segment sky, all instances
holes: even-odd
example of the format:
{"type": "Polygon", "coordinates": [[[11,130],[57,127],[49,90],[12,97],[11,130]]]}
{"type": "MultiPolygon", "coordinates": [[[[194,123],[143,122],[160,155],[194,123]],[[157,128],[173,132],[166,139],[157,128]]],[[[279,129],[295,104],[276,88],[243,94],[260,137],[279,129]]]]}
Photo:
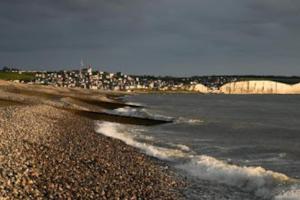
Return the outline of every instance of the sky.
{"type": "Polygon", "coordinates": [[[119,71],[130,74],[166,75],[179,76],[204,75],[241,75],[245,74],[268,75],[300,75],[300,0],[295,0],[0,0],[0,66],[17,66],[23,69],[46,70],[73,69],[79,69],[81,60],[99,70],[115,72],[119,71]]]}

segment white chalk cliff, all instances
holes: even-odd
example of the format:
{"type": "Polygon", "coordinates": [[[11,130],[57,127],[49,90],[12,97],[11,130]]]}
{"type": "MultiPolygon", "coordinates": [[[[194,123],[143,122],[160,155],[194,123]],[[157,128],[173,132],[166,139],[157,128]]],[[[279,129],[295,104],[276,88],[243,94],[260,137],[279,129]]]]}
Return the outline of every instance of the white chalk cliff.
{"type": "Polygon", "coordinates": [[[214,93],[235,94],[300,94],[300,83],[292,85],[287,84],[273,81],[263,80],[255,80],[257,81],[251,80],[253,81],[241,81],[228,83],[222,86],[218,89],[213,90],[207,87],[202,84],[198,84],[191,87],[190,90],[199,92],[204,93],[214,93]]]}
{"type": "Polygon", "coordinates": [[[220,88],[220,92],[222,93],[229,94],[287,94],[291,93],[292,89],[292,86],[287,84],[271,81],[239,81],[241,82],[236,82],[228,83],[224,85],[220,88]]]}
{"type": "Polygon", "coordinates": [[[295,83],[292,87],[292,92],[295,94],[300,94],[300,83],[296,84],[295,83]]]}
{"type": "Polygon", "coordinates": [[[190,91],[193,91],[203,93],[209,93],[209,88],[202,84],[195,84],[197,85],[193,85],[190,87],[190,91]]]}

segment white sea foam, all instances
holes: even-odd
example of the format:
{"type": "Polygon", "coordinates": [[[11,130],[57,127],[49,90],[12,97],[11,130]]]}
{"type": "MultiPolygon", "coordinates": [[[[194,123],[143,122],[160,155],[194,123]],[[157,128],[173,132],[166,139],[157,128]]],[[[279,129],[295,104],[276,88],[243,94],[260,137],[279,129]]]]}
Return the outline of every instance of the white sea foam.
{"type": "Polygon", "coordinates": [[[139,115],[139,114],[138,110],[140,109],[128,107],[122,107],[117,109],[116,109],[112,111],[113,113],[118,114],[125,114],[130,116],[134,116],[139,115]]]}
{"type": "Polygon", "coordinates": [[[112,111],[107,111],[114,114],[125,115],[127,116],[138,117],[148,118],[160,120],[171,120],[175,119],[173,117],[157,114],[152,113],[147,110],[148,109],[142,108],[138,108],[126,107],[122,107],[124,108],[119,108],[112,111]]]}
{"type": "MultiPolygon", "coordinates": [[[[203,179],[213,181],[231,186],[237,187],[245,191],[253,193],[257,196],[263,198],[274,198],[275,194],[274,192],[280,184],[288,183],[293,183],[294,181],[284,174],[275,172],[259,167],[252,167],[240,166],[228,163],[206,155],[193,155],[192,152],[188,146],[180,144],[174,145],[170,145],[175,148],[171,148],[161,147],[138,141],[141,136],[140,134],[134,132],[134,128],[128,129],[128,126],[110,122],[99,122],[96,127],[96,131],[106,136],[120,140],[131,146],[139,149],[148,155],[164,160],[173,161],[185,160],[185,162],[177,165],[176,167],[184,170],[193,176],[203,179]]],[[[276,196],[275,200],[295,200],[300,191],[293,190],[277,196],[276,196]]],[[[156,138],[150,138],[154,140],[156,138]]]]}
{"type": "Polygon", "coordinates": [[[190,151],[190,148],[188,146],[181,144],[177,144],[176,146],[182,150],[185,151],[190,151]]]}
{"type": "Polygon", "coordinates": [[[98,132],[106,136],[120,140],[124,142],[128,145],[132,146],[139,149],[143,151],[148,155],[164,160],[173,160],[177,158],[181,158],[186,156],[184,152],[179,149],[175,149],[160,147],[145,143],[139,142],[138,141],[134,139],[134,135],[126,132],[123,128],[124,128],[124,125],[108,122],[103,122],[99,124],[98,123],[96,130],[98,132]],[[119,130],[122,129],[122,131],[119,130]]]}
{"type": "Polygon", "coordinates": [[[198,177],[202,179],[214,181],[228,185],[238,187],[245,191],[254,192],[256,196],[264,198],[272,198],[272,192],[279,183],[290,182],[291,180],[290,178],[283,174],[267,170],[261,167],[249,167],[233,165],[209,156],[202,155],[198,156],[191,156],[191,161],[187,163],[176,166],[187,171],[192,175],[198,177]]]}
{"type": "Polygon", "coordinates": [[[203,123],[204,121],[200,119],[192,119],[188,118],[180,117],[174,120],[174,119],[174,117],[168,116],[150,112],[150,111],[145,108],[139,108],[125,107],[121,107],[123,108],[119,108],[112,111],[107,111],[107,112],[120,115],[123,115],[135,117],[139,117],[155,119],[160,120],[173,120],[176,122],[174,123],[180,123],[178,124],[184,123],[192,125],[197,125],[203,123]]]}
{"type": "Polygon", "coordinates": [[[197,124],[205,122],[204,121],[200,119],[188,119],[187,122],[191,124],[197,124]]]}
{"type": "Polygon", "coordinates": [[[292,187],[291,189],[282,193],[278,195],[273,199],[277,200],[300,200],[300,188],[292,187]]]}
{"type": "Polygon", "coordinates": [[[179,123],[184,123],[194,125],[200,124],[204,122],[203,120],[199,119],[190,119],[188,118],[180,117],[174,122],[179,123]]]}
{"type": "Polygon", "coordinates": [[[136,102],[127,102],[126,104],[134,106],[143,106],[143,104],[136,102]]]}
{"type": "Polygon", "coordinates": [[[138,135],[137,138],[140,139],[148,141],[153,141],[156,139],[154,137],[145,135],[138,135]]]}

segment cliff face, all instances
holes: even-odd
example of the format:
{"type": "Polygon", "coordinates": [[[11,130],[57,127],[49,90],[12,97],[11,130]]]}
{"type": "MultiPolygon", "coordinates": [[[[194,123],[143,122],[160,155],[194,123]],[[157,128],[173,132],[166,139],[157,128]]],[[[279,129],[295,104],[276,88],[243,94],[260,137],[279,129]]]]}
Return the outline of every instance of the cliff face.
{"type": "Polygon", "coordinates": [[[191,86],[190,91],[194,91],[202,93],[209,93],[209,88],[202,84],[198,84],[191,86]]]}
{"type": "Polygon", "coordinates": [[[220,89],[221,94],[222,93],[229,94],[292,94],[300,92],[300,84],[296,84],[299,86],[294,85],[294,86],[282,83],[271,81],[241,81],[239,82],[234,82],[223,85],[220,89]],[[299,88],[299,90],[296,89],[299,88]]]}
{"type": "Polygon", "coordinates": [[[190,91],[193,91],[203,93],[214,93],[235,94],[300,94],[300,83],[292,85],[282,83],[273,81],[263,81],[257,80],[259,81],[243,81],[227,83],[218,89],[212,89],[202,84],[199,84],[191,86],[190,91]]]}
{"type": "Polygon", "coordinates": [[[295,94],[300,94],[300,83],[296,84],[295,83],[292,87],[292,92],[295,94]]]}

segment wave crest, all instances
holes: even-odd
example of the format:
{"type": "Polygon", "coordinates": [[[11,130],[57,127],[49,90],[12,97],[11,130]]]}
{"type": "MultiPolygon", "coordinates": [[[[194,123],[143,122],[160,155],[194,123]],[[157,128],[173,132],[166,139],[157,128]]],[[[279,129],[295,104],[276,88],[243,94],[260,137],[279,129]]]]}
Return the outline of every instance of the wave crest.
{"type": "Polygon", "coordinates": [[[273,199],[277,200],[300,200],[300,188],[292,187],[291,189],[278,195],[273,199]]]}
{"type": "Polygon", "coordinates": [[[194,125],[202,124],[204,121],[200,119],[193,119],[181,117],[176,118],[169,116],[159,114],[155,114],[151,112],[144,108],[139,108],[125,107],[121,107],[123,108],[119,108],[112,111],[108,111],[108,112],[112,112],[114,114],[130,116],[137,117],[149,118],[153,119],[162,120],[174,120],[176,124],[177,123],[179,124],[183,123],[187,124],[194,125]]]}
{"type": "Polygon", "coordinates": [[[276,188],[279,183],[290,182],[291,180],[289,177],[283,174],[267,170],[261,167],[249,167],[233,165],[206,155],[201,155],[199,156],[192,156],[189,163],[182,164],[177,166],[178,168],[183,169],[187,171],[194,176],[198,177],[202,179],[214,181],[228,185],[238,187],[246,191],[253,192],[256,194],[254,195],[264,198],[268,198],[272,197],[272,191],[276,188]]]}
{"type": "Polygon", "coordinates": [[[147,109],[143,108],[139,108],[123,107],[124,108],[119,108],[112,111],[108,111],[108,112],[112,112],[114,114],[130,116],[134,117],[138,117],[154,119],[159,120],[172,120],[175,118],[168,116],[162,115],[150,113],[147,109]]]}
{"type": "Polygon", "coordinates": [[[275,198],[275,200],[295,200],[295,196],[299,195],[299,190],[297,191],[290,192],[277,196],[278,187],[284,185],[289,186],[298,182],[281,173],[274,172],[260,167],[254,167],[240,166],[228,163],[206,155],[193,155],[193,153],[188,146],[180,144],[174,145],[170,148],[157,146],[144,142],[140,142],[138,139],[144,134],[136,133],[134,128],[125,125],[109,122],[99,122],[96,127],[96,131],[106,136],[120,140],[131,146],[139,149],[148,155],[164,160],[172,161],[178,164],[174,167],[184,170],[193,176],[202,179],[213,181],[231,186],[237,187],[244,191],[250,192],[261,198],[275,198]]]}
{"type": "Polygon", "coordinates": [[[143,151],[148,155],[164,160],[168,160],[170,161],[175,159],[176,158],[181,158],[186,156],[186,153],[185,153],[179,149],[174,149],[156,146],[141,142],[138,141],[134,139],[134,135],[126,133],[126,131],[122,130],[122,132],[118,130],[124,128],[124,126],[120,124],[109,122],[103,122],[99,124],[97,124],[96,131],[106,136],[120,140],[124,142],[128,145],[132,146],[139,149],[143,151]]]}

